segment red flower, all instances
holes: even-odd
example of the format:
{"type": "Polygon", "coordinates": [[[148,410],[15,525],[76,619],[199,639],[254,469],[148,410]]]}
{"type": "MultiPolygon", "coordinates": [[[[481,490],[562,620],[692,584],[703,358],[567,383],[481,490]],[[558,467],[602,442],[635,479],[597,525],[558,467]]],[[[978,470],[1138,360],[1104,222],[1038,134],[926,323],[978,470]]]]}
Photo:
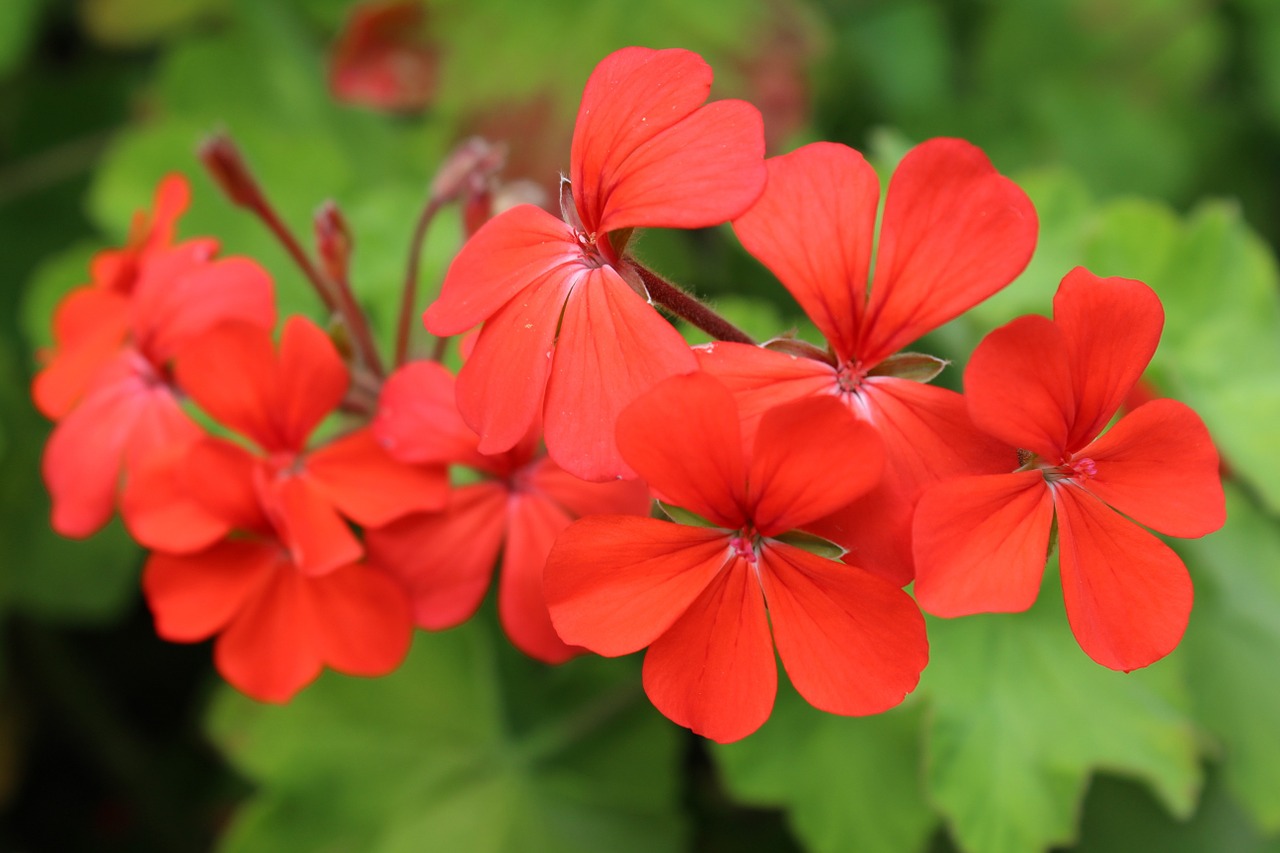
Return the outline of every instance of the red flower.
{"type": "MultiPolygon", "coordinates": [[[[207,482],[214,494],[201,494],[202,504],[187,507],[186,522],[199,515],[215,526],[233,527],[245,534],[188,554],[154,553],[143,571],[143,589],[161,638],[175,642],[197,642],[216,636],[213,661],[221,676],[244,693],[263,702],[285,702],[317,676],[324,665],[352,675],[375,676],[391,672],[406,655],[413,630],[408,598],[400,585],[390,574],[357,562],[337,566],[319,576],[298,565],[276,534],[252,489],[235,489],[244,482],[226,478],[228,471],[197,467],[186,476],[187,486],[207,482]]],[[[159,473],[153,465],[150,472],[162,480],[172,475],[159,473]]]]}
{"type": "Polygon", "coordinates": [[[1012,473],[960,478],[931,487],[922,497],[915,520],[916,594],[924,609],[941,616],[1026,610],[1038,594],[1053,522],[1056,516],[1065,605],[1073,632],[1084,651],[1099,664],[1126,671],[1148,665],[1174,649],[1184,632],[1192,602],[1191,580],[1178,556],[1139,524],[1172,536],[1197,537],[1219,528],[1226,518],[1216,452],[1202,421],[1186,406],[1173,400],[1154,400],[1138,407],[1103,432],[1155,352],[1164,317],[1158,297],[1142,282],[1094,276],[1080,267],[1065,277],[1054,300],[1054,319],[1025,316],[991,333],[976,350],[964,376],[973,422],[1019,452],[1008,451],[1012,473]]]}
{"type": "Polygon", "coordinates": [[[425,313],[426,326],[435,334],[452,335],[486,323],[458,380],[458,405],[463,417],[480,435],[480,452],[490,454],[512,449],[542,419],[549,456],[563,468],[585,479],[603,480],[632,475],[615,448],[614,423],[621,408],[662,378],[696,369],[696,361],[681,336],[647,304],[647,295],[623,258],[627,240],[635,227],[699,228],[718,224],[740,214],[758,196],[764,181],[762,125],[758,110],[741,101],[720,101],[702,107],[711,85],[712,71],[697,55],[681,50],[656,51],[635,47],[617,51],[599,64],[585,87],[571,152],[572,199],[564,199],[564,222],[529,204],[513,208],[485,224],[464,247],[449,269],[440,297],[425,313]]]}
{"type": "MultiPolygon", "coordinates": [[[[315,576],[356,562],[364,551],[344,518],[365,526],[380,526],[413,511],[442,508],[447,496],[447,477],[443,466],[406,466],[387,456],[367,426],[308,450],[307,443],[315,428],[343,401],[349,382],[348,370],[327,335],[307,319],[294,316],[285,324],[278,355],[266,330],[245,324],[225,324],[212,330],[187,349],[175,364],[179,384],[209,416],[252,440],[262,452],[259,456],[224,439],[205,438],[190,451],[191,465],[199,466],[198,489],[218,502],[218,491],[256,494],[299,570],[315,576]]],[[[133,532],[148,547],[181,552],[203,547],[222,533],[205,525],[159,524],[161,496],[183,491],[148,478],[153,495],[138,495],[133,532]]]]}
{"type": "Polygon", "coordinates": [[[410,590],[417,625],[434,631],[460,624],[477,610],[489,586],[499,551],[503,552],[497,604],[500,620],[512,643],[528,655],[548,663],[562,663],[581,650],[562,643],[552,627],[542,589],[543,567],[556,536],[578,517],[593,513],[646,514],[651,503],[647,489],[638,480],[591,484],[566,473],[537,450],[538,434],[533,432],[509,451],[491,457],[477,453],[478,437],[462,421],[456,410],[454,378],[435,362],[413,362],[396,372],[384,385],[374,430],[384,447],[401,461],[423,464],[460,463],[486,475],[483,480],[455,489],[444,512],[415,514],[366,533],[369,562],[396,573],[410,590]]]}
{"type": "Polygon", "coordinates": [[[663,500],[704,518],[709,526],[685,526],[648,518],[593,516],[576,522],[557,539],[546,569],[545,588],[552,619],[562,639],[610,657],[649,647],[642,677],[651,702],[670,719],[720,743],[737,740],[756,730],[770,714],[776,689],[775,646],[797,691],[818,708],[840,714],[872,714],[895,706],[913,689],[928,657],[923,618],[908,594],[878,577],[787,544],[787,534],[863,494],[878,480],[881,464],[880,443],[871,428],[855,420],[841,404],[829,398],[807,399],[772,409],[761,416],[752,447],[744,448],[737,409],[729,390],[704,373],[665,380],[625,410],[618,422],[618,442],[625,458],[663,500]]]}
{"type": "Polygon", "coordinates": [[[60,419],[45,448],[42,471],[53,500],[52,526],[65,536],[87,536],[101,527],[112,514],[122,473],[136,471],[148,457],[169,446],[190,443],[201,434],[176,399],[170,372],[172,359],[197,336],[221,322],[238,321],[269,329],[275,318],[270,278],[258,265],[245,258],[210,260],[217,245],[206,239],[170,246],[173,221],[186,204],[186,184],[173,176],[161,184],[151,227],[137,226],[129,248],[100,255],[94,262],[94,284],[69,293],[55,315],[56,351],[48,367],[37,377],[33,390],[37,404],[47,415],[60,419]]]}
{"type": "Polygon", "coordinates": [[[829,341],[827,351],[793,340],[774,341],[764,348],[718,342],[698,349],[699,363],[733,389],[748,426],[776,404],[809,396],[837,396],[881,434],[886,446],[886,469],[882,484],[860,501],[821,523],[816,530],[850,548],[849,559],[902,585],[911,579],[910,517],[921,488],[940,477],[992,469],[997,447],[969,424],[960,395],[925,383],[942,365],[935,358],[893,353],[1001,289],[1025,267],[1035,245],[1037,218],[1029,201],[1016,185],[997,173],[980,150],[958,139],[935,139],[915,147],[900,163],[890,183],[871,275],[879,186],[874,171],[856,151],[833,143],[817,143],[768,161],[769,183],[759,201],[733,224],[742,244],[780,279],[829,341]]]}
{"type": "Polygon", "coordinates": [[[363,3],[354,9],[335,47],[330,73],[330,87],[335,97],[342,101],[390,111],[411,111],[426,107],[433,99],[436,91],[439,61],[438,52],[426,41],[424,8],[420,2],[363,3]]]}

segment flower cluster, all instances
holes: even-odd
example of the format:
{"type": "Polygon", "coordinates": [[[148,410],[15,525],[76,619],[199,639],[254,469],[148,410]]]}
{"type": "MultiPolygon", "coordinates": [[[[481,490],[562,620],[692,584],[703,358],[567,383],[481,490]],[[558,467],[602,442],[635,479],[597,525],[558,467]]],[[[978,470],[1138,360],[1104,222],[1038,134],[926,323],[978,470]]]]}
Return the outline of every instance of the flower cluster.
{"type": "Polygon", "coordinates": [[[431,358],[413,358],[407,332],[418,268],[412,260],[390,371],[346,279],[351,240],[335,206],[320,210],[315,263],[287,231],[226,139],[205,147],[204,160],[225,190],[282,238],[330,312],[328,329],[291,316],[277,334],[270,277],[250,259],[218,257],[213,240],[175,241],[175,225],[189,198],[182,178],[167,178],[126,246],[94,259],[91,284],[68,295],[55,316],[55,347],[33,389],[39,408],[57,422],[44,456],[55,529],[71,537],[92,534],[118,509],[134,538],[151,550],[142,581],[160,636],[183,643],[215,637],[214,662],[227,681],[262,701],[286,701],[327,666],[349,674],[383,675],[403,659],[414,626],[436,631],[462,623],[478,611],[498,562],[497,613],[510,642],[535,659],[558,664],[586,651],[613,657],[646,649],[643,682],[652,703],[674,722],[721,742],[746,737],[770,716],[777,684],[775,649],[792,684],[814,706],[838,714],[875,714],[899,704],[929,661],[923,610],[942,617],[1028,609],[1056,542],[1069,623],[1084,652],[1108,668],[1146,667],[1176,647],[1191,610],[1192,582],[1175,553],[1149,532],[1201,537],[1225,521],[1217,453],[1199,417],[1177,401],[1152,399],[1109,426],[1155,352],[1164,316],[1157,296],[1141,282],[1068,271],[1048,317],[1022,317],[988,335],[967,363],[963,394],[930,384],[947,363],[909,347],[1012,282],[1032,258],[1038,223],[1029,198],[975,147],[956,138],[925,141],[901,159],[882,198],[877,173],[856,150],[821,142],[766,160],[761,113],[741,100],[708,101],[712,70],[692,52],[630,47],[602,60],[585,86],[556,216],[532,203],[491,211],[501,152],[472,140],[442,167],[417,232],[443,203],[461,202],[470,232],[423,321],[438,340],[431,358]],[[825,343],[785,335],[760,344],[635,258],[637,228],[697,229],[726,224],[809,315],[825,343]],[[692,346],[663,311],[706,331],[715,342],[692,346]],[[450,337],[463,334],[457,379],[442,364],[450,337]]]}

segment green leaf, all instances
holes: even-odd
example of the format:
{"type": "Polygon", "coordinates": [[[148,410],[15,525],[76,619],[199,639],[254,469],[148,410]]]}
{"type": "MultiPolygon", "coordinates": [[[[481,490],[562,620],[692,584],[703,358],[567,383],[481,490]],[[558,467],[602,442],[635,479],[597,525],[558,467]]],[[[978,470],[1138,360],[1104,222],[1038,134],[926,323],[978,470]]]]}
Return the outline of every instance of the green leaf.
{"type": "Polygon", "coordinates": [[[38,22],[38,13],[44,0],[8,0],[0,5],[0,79],[20,64],[26,55],[38,22]]]}
{"type": "Polygon", "coordinates": [[[1266,832],[1280,832],[1280,741],[1276,737],[1276,721],[1280,719],[1280,559],[1280,526],[1233,488],[1228,490],[1228,521],[1221,530],[1202,539],[1175,542],[1186,558],[1197,584],[1195,608],[1184,644],[1195,714],[1221,743],[1224,761],[1221,769],[1227,786],[1266,832]]]}
{"type": "Polygon", "coordinates": [[[906,853],[923,849],[939,820],[925,799],[921,774],[921,709],[918,702],[877,716],[855,718],[834,716],[811,708],[783,678],[774,710],[767,723],[750,737],[733,744],[713,746],[712,753],[730,792],[746,804],[784,808],[793,831],[814,851],[858,851],[862,853],[906,853]]]}
{"type": "Polygon", "coordinates": [[[260,785],[258,794],[240,810],[221,848],[228,851],[325,850],[391,851],[431,849],[481,851],[635,851],[677,848],[685,832],[676,811],[679,731],[645,703],[633,666],[589,657],[552,670],[495,650],[492,626],[473,622],[444,634],[420,634],[406,663],[395,674],[372,682],[329,673],[285,707],[266,707],[225,689],[210,717],[214,736],[235,764],[260,785]]]}
{"type": "Polygon", "coordinates": [[[1030,612],[930,621],[932,659],[919,689],[932,701],[926,744],[929,795],[947,821],[961,849],[984,853],[1044,850],[1075,838],[1080,806],[1091,774],[1099,768],[1141,779],[1154,789],[1164,806],[1181,818],[1191,814],[1201,782],[1195,731],[1184,711],[1179,658],[1176,654],[1145,670],[1124,675],[1093,664],[1077,646],[1067,624],[1056,577],[1050,576],[1030,612]]]}

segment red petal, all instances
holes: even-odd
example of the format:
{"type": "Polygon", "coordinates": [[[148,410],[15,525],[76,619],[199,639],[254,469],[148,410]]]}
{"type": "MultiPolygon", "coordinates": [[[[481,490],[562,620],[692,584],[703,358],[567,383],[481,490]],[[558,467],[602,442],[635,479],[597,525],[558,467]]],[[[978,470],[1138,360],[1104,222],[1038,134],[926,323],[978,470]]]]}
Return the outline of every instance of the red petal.
{"type": "MultiPolygon", "coordinates": [[[[186,344],[205,331],[222,322],[241,321],[270,330],[276,323],[272,282],[268,273],[256,263],[246,258],[232,258],[206,263],[198,255],[180,260],[177,269],[155,269],[155,265],[148,265],[138,283],[133,300],[135,334],[140,346],[154,362],[162,363],[172,358],[186,344]]],[[[171,249],[169,254],[180,254],[184,248],[171,249]]]]}
{"type": "Polygon", "coordinates": [[[535,462],[526,474],[530,491],[544,495],[562,507],[575,517],[593,514],[647,515],[652,505],[650,493],[645,483],[635,480],[598,483],[586,482],[564,471],[546,457],[535,462]]]}
{"type": "Polygon", "coordinates": [[[58,349],[48,364],[36,377],[32,388],[34,402],[43,415],[55,420],[63,418],[92,386],[95,378],[121,349],[128,335],[128,304],[126,299],[114,292],[87,286],[72,292],[59,304],[54,317],[54,332],[58,349]]]}
{"type": "Polygon", "coordinates": [[[624,516],[590,516],[574,523],[558,538],[548,559],[544,577],[544,591],[556,630],[564,642],[585,647],[607,657],[628,654],[646,646],[663,634],[707,587],[728,560],[728,539],[723,531],[681,526],[653,519],[624,516]]]}
{"type": "Polygon", "coordinates": [[[961,478],[945,481],[926,490],[919,501],[913,523],[916,576],[914,590],[921,607],[933,615],[952,617],[988,612],[1019,612],[1030,608],[1038,594],[1047,557],[1054,502],[1039,470],[1016,473],[961,478]]]}
{"type": "Polygon", "coordinates": [[[412,636],[412,617],[406,591],[391,575],[366,565],[357,564],[342,567],[321,577],[304,580],[315,615],[315,634],[322,662],[349,675],[372,676],[384,675],[395,669],[407,654],[412,636]]]}
{"type": "Polygon", "coordinates": [[[740,740],[758,729],[770,715],[776,694],[777,672],[761,588],[744,560],[735,560],[720,573],[672,626],[653,642],[644,660],[643,679],[645,690],[653,704],[669,719],[719,743],[740,740]]]}
{"type": "Polygon", "coordinates": [[[299,572],[308,575],[320,575],[359,560],[363,553],[360,543],[326,496],[309,483],[305,477],[282,474],[263,486],[263,497],[282,540],[288,548],[299,572]]]}
{"type": "Polygon", "coordinates": [[[309,453],[305,462],[305,475],[310,483],[347,517],[364,526],[382,526],[395,519],[413,512],[442,510],[448,498],[449,487],[447,469],[443,466],[408,465],[395,460],[378,444],[369,428],[362,428],[309,453]]]}
{"type": "Polygon", "coordinates": [[[742,441],[733,397],[725,387],[704,372],[667,379],[635,401],[618,417],[618,444],[626,460],[663,500],[691,511],[726,529],[740,528],[746,518],[746,469],[742,451],[742,441]]]}
{"type": "Polygon", "coordinates": [[[603,267],[584,275],[566,303],[548,385],[544,419],[545,440],[549,456],[562,468],[586,480],[599,481],[633,476],[619,452],[615,439],[617,419],[624,408],[644,392],[668,376],[696,371],[697,361],[682,336],[616,274],[611,268],[603,267]]]}
{"type": "Polygon", "coordinates": [[[1078,266],[1064,278],[1054,298],[1054,322],[1062,330],[1075,387],[1076,414],[1065,449],[1074,451],[1097,436],[1115,413],[1148,364],[1159,342],[1164,316],[1160,300],[1152,290],[1141,282],[1119,278],[1100,278],[1078,266]]]}
{"type": "Polygon", "coordinates": [[[1074,635],[1084,651],[1096,662],[1113,669],[1128,671],[1151,664],[1174,649],[1185,631],[1193,599],[1192,581],[1179,557],[1156,537],[1126,519],[1083,490],[1064,483],[1054,489],[1059,529],[1061,574],[1067,615],[1074,635]]]}
{"type": "Polygon", "coordinates": [[[844,560],[903,586],[914,575],[911,547],[911,517],[924,488],[950,477],[1010,471],[1018,465],[1014,451],[977,430],[969,420],[962,396],[940,387],[892,377],[872,377],[864,381],[859,393],[848,398],[857,413],[877,429],[884,444],[885,468],[879,485],[865,496],[807,528],[850,549],[844,560]]]}
{"type": "Polygon", "coordinates": [[[142,588],[155,620],[157,635],[174,642],[195,642],[208,638],[223,629],[258,591],[276,569],[277,553],[275,545],[241,540],[221,542],[205,551],[188,555],[152,554],[147,561],[142,578],[142,588]]]}
{"type": "Polygon", "coordinates": [[[768,542],[761,549],[761,578],[778,653],[796,690],[815,707],[835,714],[862,715],[878,713],[898,705],[916,685],[929,656],[924,620],[911,596],[883,579],[780,543],[768,542]]]}
{"type": "MultiPolygon", "coordinates": [[[[442,285],[439,299],[428,307],[424,315],[424,324],[435,335],[454,335],[465,332],[496,314],[526,289],[541,282],[554,281],[558,290],[584,263],[583,252],[571,227],[533,205],[521,205],[504,212],[488,222],[468,240],[453,261],[442,285]]],[[[560,314],[560,306],[556,305],[537,317],[539,328],[549,319],[553,324],[560,314]]]]}
{"type": "Polygon", "coordinates": [[[1226,521],[1225,499],[1219,473],[1218,454],[1201,419],[1188,406],[1172,400],[1160,399],[1148,402],[1124,417],[1106,433],[1078,453],[1075,458],[1088,457],[1094,461],[1098,473],[1081,484],[1108,504],[1142,524],[1167,535],[1197,538],[1220,528],[1226,521]]]}
{"type": "Polygon", "coordinates": [[[571,524],[572,520],[565,512],[546,499],[517,493],[512,496],[509,511],[509,528],[499,581],[499,615],[505,632],[512,643],[524,653],[545,663],[560,664],[582,651],[562,642],[552,626],[543,589],[543,577],[548,555],[557,536],[571,524]]]}
{"type": "Polygon", "coordinates": [[[765,185],[763,121],[759,110],[745,101],[719,101],[698,109],[679,123],[654,136],[625,159],[611,175],[604,176],[606,198],[603,205],[602,218],[595,229],[604,234],[629,227],[706,228],[725,222],[743,213],[758,198],[765,185]]]}
{"type": "Polygon", "coordinates": [[[1021,273],[1032,256],[1038,227],[1034,206],[1018,186],[996,172],[982,151],[959,139],[933,139],[917,146],[904,157],[893,176],[887,193],[869,305],[858,354],[865,365],[873,365],[929,331],[935,329],[1001,289],[1021,273]]]}
{"type": "Polygon", "coordinates": [[[457,411],[455,379],[442,365],[432,361],[414,361],[397,370],[384,382],[379,396],[378,409],[372,426],[379,443],[395,458],[408,463],[450,463],[474,460],[479,439],[457,411]]]}
{"type": "Polygon", "coordinates": [[[183,350],[175,362],[176,383],[214,420],[250,438],[265,450],[299,450],[288,446],[276,423],[275,414],[278,407],[276,374],[276,359],[269,332],[257,326],[244,323],[228,323],[212,328],[183,350]]]}
{"type": "Polygon", "coordinates": [[[843,361],[855,357],[858,328],[865,309],[874,226],[879,199],[879,184],[874,171],[859,153],[841,144],[817,143],[768,161],[769,184],[754,206],[734,222],[734,230],[746,249],[766,265],[794,296],[843,361]]]}
{"type": "Polygon", "coordinates": [[[262,504],[255,481],[259,474],[260,461],[242,447],[220,438],[208,437],[190,446],[188,453],[183,487],[211,513],[235,530],[256,532],[268,536],[274,536],[275,532],[262,504]]]}
{"type": "Polygon", "coordinates": [[[269,578],[219,637],[215,645],[214,660],[217,670],[230,684],[258,701],[278,703],[286,702],[318,675],[322,668],[320,630],[306,587],[307,581],[288,564],[279,564],[269,578]]]}
{"type": "Polygon", "coordinates": [[[175,236],[176,222],[189,206],[190,198],[190,188],[187,180],[181,173],[170,173],[165,176],[157,187],[153,202],[147,246],[152,247],[171,244],[175,236]]]}
{"type": "Polygon", "coordinates": [[[479,436],[478,451],[486,454],[499,453],[510,449],[524,439],[539,420],[548,378],[552,365],[552,352],[566,297],[572,287],[587,276],[560,269],[546,275],[498,311],[483,327],[471,355],[461,369],[457,384],[457,404],[462,417],[479,436]]]}
{"type": "Polygon", "coordinates": [[[439,60],[437,53],[425,40],[424,9],[420,2],[385,2],[358,5],[353,10],[335,48],[329,78],[331,92],[340,100],[384,110],[412,110],[426,106],[433,98],[436,88],[439,60]]]}
{"type": "Polygon", "coordinates": [[[146,463],[131,471],[122,494],[120,504],[121,514],[131,535],[146,548],[179,553],[189,553],[206,549],[225,536],[232,527],[220,513],[211,511],[191,490],[186,468],[195,445],[175,445],[156,454],[146,463]]]}
{"type": "Polygon", "coordinates": [[[1012,447],[1032,451],[1051,464],[1058,464],[1065,455],[1068,437],[1076,410],[1067,345],[1059,328],[1046,318],[1025,315],[991,332],[977,347],[965,371],[965,388],[969,413],[977,426],[1012,447]]]}
{"type": "Polygon", "coordinates": [[[760,535],[771,536],[791,530],[828,515],[862,496],[879,482],[884,465],[883,445],[874,427],[856,420],[846,404],[829,395],[801,400],[767,411],[761,419],[753,447],[748,479],[752,521],[760,535]]]}
{"type": "Polygon", "coordinates": [[[286,321],[280,343],[276,397],[271,402],[272,411],[288,449],[302,449],[309,435],[325,416],[338,407],[347,391],[349,376],[346,365],[328,335],[310,320],[300,316],[292,316],[286,321]]]}
{"type": "Polygon", "coordinates": [[[480,483],[453,491],[445,512],[407,516],[385,527],[365,531],[368,563],[393,571],[409,589],[416,624],[429,630],[440,630],[458,625],[470,617],[480,605],[489,584],[507,523],[507,490],[497,483],[480,483]]]}
{"type": "Polygon", "coordinates": [[[807,397],[838,394],[838,388],[835,368],[821,361],[759,347],[727,342],[715,342],[693,348],[700,369],[712,374],[732,391],[739,410],[743,433],[749,443],[753,440],[761,416],[773,407],[807,397]]]}

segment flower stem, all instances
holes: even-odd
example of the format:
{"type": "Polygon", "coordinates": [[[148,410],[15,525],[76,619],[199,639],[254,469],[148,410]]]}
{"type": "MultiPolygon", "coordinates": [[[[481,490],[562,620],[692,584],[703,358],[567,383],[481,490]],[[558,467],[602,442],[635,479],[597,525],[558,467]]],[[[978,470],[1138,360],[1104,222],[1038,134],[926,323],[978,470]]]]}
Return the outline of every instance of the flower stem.
{"type": "Polygon", "coordinates": [[[433,195],[427,202],[418,218],[411,240],[401,300],[397,329],[396,343],[393,362],[396,367],[401,366],[407,361],[412,317],[416,297],[421,255],[429,225],[443,205],[441,200],[433,195]]]}
{"type": "Polygon", "coordinates": [[[652,271],[632,261],[631,266],[639,275],[654,302],[664,307],[714,338],[720,340],[755,345],[757,341],[691,295],[673,285],[652,271]]]}

